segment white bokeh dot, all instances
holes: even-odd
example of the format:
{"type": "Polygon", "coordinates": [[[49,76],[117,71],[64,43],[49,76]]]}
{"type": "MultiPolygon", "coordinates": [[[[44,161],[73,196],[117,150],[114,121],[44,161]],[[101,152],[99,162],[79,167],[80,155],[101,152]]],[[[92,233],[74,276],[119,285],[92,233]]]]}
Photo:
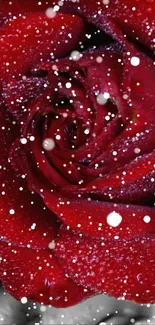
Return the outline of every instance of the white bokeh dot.
{"type": "Polygon", "coordinates": [[[10,209],[9,212],[12,216],[13,215],[15,214],[15,210],[14,209],[10,209]]]}
{"type": "Polygon", "coordinates": [[[27,143],[27,139],[25,138],[21,138],[20,141],[22,145],[23,143],[23,145],[27,143]]]}
{"type": "Polygon", "coordinates": [[[53,241],[49,243],[48,248],[52,250],[53,249],[55,248],[55,241],[53,239],[53,241]]]}
{"type": "Polygon", "coordinates": [[[110,226],[115,227],[119,226],[122,221],[122,216],[118,213],[114,211],[110,213],[107,217],[107,222],[110,226]]]}
{"type": "Polygon", "coordinates": [[[46,138],[45,140],[44,138],[42,145],[44,149],[45,150],[50,151],[54,149],[55,145],[55,143],[53,139],[51,138],[46,138]]]}
{"type": "Polygon", "coordinates": [[[77,61],[81,58],[82,54],[78,51],[72,51],[70,55],[70,56],[72,60],[77,61]]]}
{"type": "Polygon", "coordinates": [[[130,61],[132,66],[138,66],[140,63],[140,59],[138,57],[134,56],[130,59],[130,61]]]}
{"type": "Polygon", "coordinates": [[[30,142],[31,140],[32,142],[36,139],[35,138],[34,136],[30,136],[29,140],[30,138],[30,142]]]}
{"type": "Polygon", "coordinates": [[[102,63],[103,62],[103,58],[100,56],[99,55],[96,59],[97,63],[102,63]]]}
{"type": "Polygon", "coordinates": [[[48,8],[46,11],[46,16],[49,18],[54,18],[56,15],[56,10],[55,12],[54,8],[50,7],[52,8],[48,8]]]}
{"type": "Polygon", "coordinates": [[[110,0],[103,0],[103,4],[106,5],[108,5],[110,0]]]}
{"type": "Polygon", "coordinates": [[[151,217],[147,215],[146,216],[145,215],[143,219],[145,223],[149,223],[151,221],[151,217]]]}
{"type": "Polygon", "coordinates": [[[26,304],[28,300],[27,299],[26,297],[22,297],[21,299],[21,303],[24,304],[26,304]]]}
{"type": "Polygon", "coordinates": [[[66,88],[69,89],[72,87],[72,84],[69,82],[66,83],[66,88]]]}
{"type": "Polygon", "coordinates": [[[110,97],[110,96],[108,92],[104,92],[106,93],[101,93],[97,95],[96,99],[98,104],[101,105],[105,105],[110,97]]]}
{"type": "Polygon", "coordinates": [[[136,154],[139,154],[141,150],[139,149],[141,148],[135,148],[134,151],[136,154]]]}

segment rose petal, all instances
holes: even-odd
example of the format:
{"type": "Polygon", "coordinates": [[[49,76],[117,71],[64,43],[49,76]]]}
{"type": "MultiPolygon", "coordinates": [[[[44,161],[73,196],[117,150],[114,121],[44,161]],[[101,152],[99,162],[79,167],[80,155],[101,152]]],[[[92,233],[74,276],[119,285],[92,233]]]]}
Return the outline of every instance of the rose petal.
{"type": "Polygon", "coordinates": [[[114,37],[118,39],[120,29],[129,36],[136,40],[138,39],[141,42],[145,44],[154,50],[155,44],[154,45],[155,31],[154,21],[155,17],[155,5],[154,1],[150,0],[109,0],[107,4],[102,1],[100,2],[96,0],[81,0],[73,2],[70,0],[66,0],[61,10],[64,11],[70,12],[75,14],[79,14],[88,19],[92,22],[103,27],[103,29],[114,37]]]}
{"type": "Polygon", "coordinates": [[[137,236],[142,235],[146,233],[151,233],[155,231],[155,208],[152,208],[144,206],[128,205],[122,204],[110,203],[102,201],[83,199],[65,198],[58,194],[57,196],[50,192],[43,192],[42,196],[47,207],[55,212],[63,222],[72,228],[84,234],[88,234],[89,236],[94,237],[100,238],[102,237],[112,239],[116,236],[120,238],[127,239],[133,238],[137,236]],[[113,223],[108,223],[108,217],[110,214],[113,219],[113,223]],[[116,227],[115,225],[115,221],[119,218],[120,222],[116,227]],[[146,216],[149,217],[149,222],[144,222],[147,220],[146,216]]]}
{"type": "Polygon", "coordinates": [[[17,244],[22,246],[26,246],[34,248],[41,248],[48,247],[49,242],[55,238],[57,232],[58,226],[56,218],[54,214],[50,211],[45,208],[41,200],[38,195],[34,194],[32,195],[30,191],[27,188],[27,184],[19,179],[19,180],[9,172],[2,172],[0,175],[0,179],[2,183],[1,194],[0,217],[1,220],[0,225],[0,235],[4,237],[5,240],[10,241],[17,244]],[[4,189],[3,184],[6,184],[4,189]]]}
{"type": "Polygon", "coordinates": [[[154,257],[155,251],[155,235],[148,235],[129,241],[125,240],[99,241],[92,240],[87,237],[78,235],[63,228],[57,241],[56,250],[56,254],[66,272],[77,282],[89,288],[93,288],[99,291],[115,297],[124,299],[133,300],[139,303],[154,303],[155,301],[154,293],[155,281],[154,277],[155,267],[154,257]]]}
{"type": "Polygon", "coordinates": [[[141,204],[142,201],[144,205],[148,201],[153,204],[154,200],[154,193],[155,171],[155,149],[151,153],[141,156],[122,167],[117,171],[96,179],[88,184],[86,188],[83,188],[80,192],[92,194],[92,196],[98,198],[109,201],[130,203],[133,202],[141,204]]]}
{"type": "MultiPolygon", "coordinates": [[[[114,140],[107,149],[107,150],[100,155],[96,160],[92,162],[92,165],[99,164],[100,168],[100,174],[107,174],[109,171],[114,172],[119,168],[125,165],[138,156],[147,153],[151,152],[154,148],[155,127],[154,124],[146,125],[147,122],[141,123],[141,119],[132,124],[132,129],[130,126],[127,128],[117,137],[114,140]],[[117,157],[113,155],[117,152],[117,157]],[[103,162],[101,165],[101,160],[103,162]]],[[[90,171],[94,169],[93,165],[90,171]]],[[[146,117],[145,120],[146,122],[146,117]]]]}
{"type": "Polygon", "coordinates": [[[1,106],[0,119],[0,128],[1,132],[0,137],[1,141],[0,150],[1,163],[0,176],[1,191],[0,210],[0,235],[4,237],[4,239],[20,245],[36,247],[39,248],[47,247],[49,242],[56,237],[58,226],[55,215],[50,211],[45,208],[39,196],[30,192],[24,179],[15,174],[11,166],[8,162],[8,157],[11,144],[18,133],[16,124],[12,124],[12,121],[1,106]]]}
{"type": "Polygon", "coordinates": [[[154,61],[140,51],[128,44],[130,51],[130,57],[128,54],[128,62],[124,61],[124,72],[122,80],[122,96],[126,98],[126,102],[128,103],[130,108],[131,120],[127,127],[115,140],[111,142],[110,146],[104,152],[91,162],[91,165],[99,164],[101,168],[100,172],[101,174],[108,173],[110,171],[116,170],[138,156],[136,149],[138,148],[141,155],[150,152],[154,149],[154,134],[155,130],[154,123],[154,113],[155,105],[154,107],[155,98],[152,86],[155,81],[154,79],[155,73],[154,61]],[[139,60],[139,65],[134,67],[131,63],[132,55],[136,55],[139,60]],[[117,157],[114,157],[113,152],[117,152],[117,157]],[[150,110],[145,110],[147,106],[150,110]],[[100,164],[101,160],[104,163],[100,164]]]}
{"type": "Polygon", "coordinates": [[[49,7],[53,4],[53,0],[49,0],[47,5],[45,0],[38,2],[38,0],[29,1],[25,0],[14,0],[10,1],[6,0],[0,0],[0,22],[4,22],[7,18],[10,18],[10,16],[13,16],[29,12],[39,12],[43,11],[49,7]]]}
{"type": "Polygon", "coordinates": [[[7,291],[17,299],[24,297],[33,301],[52,305],[58,308],[67,307],[75,304],[95,293],[88,289],[87,291],[83,286],[79,286],[66,276],[54,256],[50,250],[34,250],[10,246],[8,246],[1,244],[1,255],[3,258],[1,265],[1,279],[7,291]]]}
{"type": "Polygon", "coordinates": [[[82,39],[84,32],[84,24],[82,20],[75,16],[59,14],[52,18],[49,18],[44,14],[33,13],[11,20],[2,27],[0,31],[0,49],[1,65],[0,70],[1,76],[1,80],[7,80],[14,75],[14,76],[18,76],[21,74],[25,74],[35,65],[40,62],[41,59],[49,59],[53,56],[57,58],[67,55],[73,49],[77,46],[79,41],[82,39]],[[69,38],[70,33],[72,34],[72,38],[69,38]],[[75,24],[77,28],[75,32],[75,24]],[[57,41],[61,38],[61,42],[57,41]]]}
{"type": "Polygon", "coordinates": [[[20,121],[26,118],[29,112],[28,105],[43,93],[48,85],[48,82],[46,78],[24,78],[24,79],[17,81],[18,80],[13,80],[11,81],[7,84],[3,86],[3,91],[2,95],[5,100],[5,102],[10,111],[16,119],[20,121]]]}

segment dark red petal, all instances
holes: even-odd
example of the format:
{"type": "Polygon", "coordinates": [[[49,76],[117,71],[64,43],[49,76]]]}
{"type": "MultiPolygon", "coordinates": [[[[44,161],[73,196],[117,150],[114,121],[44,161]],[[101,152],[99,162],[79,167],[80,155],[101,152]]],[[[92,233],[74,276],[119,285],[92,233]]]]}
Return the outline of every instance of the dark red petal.
{"type": "Polygon", "coordinates": [[[154,1],[150,0],[145,0],[141,1],[137,0],[113,0],[109,1],[109,5],[107,9],[107,14],[111,19],[115,21],[118,26],[123,30],[123,32],[130,36],[134,39],[139,39],[143,43],[154,49],[155,25],[154,27],[155,13],[155,5],[154,1]]]}
{"type": "Polygon", "coordinates": [[[17,244],[34,248],[41,248],[48,247],[49,242],[54,239],[57,233],[58,227],[57,220],[55,216],[52,212],[45,208],[41,200],[38,195],[32,194],[27,188],[27,184],[22,179],[18,179],[12,174],[9,171],[5,173],[4,172],[0,173],[1,189],[0,217],[1,220],[0,225],[0,234],[5,240],[10,241],[17,244]],[[3,184],[5,185],[3,188],[3,184]]]}
{"type": "Polygon", "coordinates": [[[154,199],[154,195],[155,167],[155,149],[151,153],[143,155],[138,157],[134,160],[122,167],[114,173],[110,173],[102,177],[97,178],[93,181],[89,183],[87,187],[82,189],[80,192],[92,194],[92,195],[97,194],[96,198],[97,197],[101,199],[110,201],[128,203],[132,202],[141,204],[142,201],[144,205],[147,200],[153,203],[154,199]]]}
{"type": "Polygon", "coordinates": [[[14,0],[10,1],[6,0],[0,0],[0,23],[4,21],[6,21],[4,20],[13,16],[29,12],[40,12],[46,10],[47,8],[52,6],[53,2],[53,0],[48,0],[48,2],[47,4],[45,0],[40,1],[40,2],[37,0],[30,1],[26,0],[14,0]]]}
{"type": "Polygon", "coordinates": [[[43,59],[49,59],[54,57],[58,58],[66,55],[77,46],[79,41],[83,39],[84,29],[84,22],[78,17],[69,15],[57,14],[54,18],[50,19],[44,14],[33,13],[11,20],[2,27],[0,31],[0,48],[1,66],[0,68],[1,80],[7,80],[13,76],[19,76],[19,74],[25,74],[43,59]],[[71,32],[72,38],[69,37],[71,32]],[[76,24],[76,30],[74,29],[76,24]]]}
{"type": "Polygon", "coordinates": [[[113,37],[117,38],[120,34],[120,29],[129,36],[136,40],[138,39],[141,42],[147,45],[154,50],[155,46],[154,42],[155,34],[155,28],[154,24],[155,16],[155,5],[154,1],[150,0],[110,0],[107,6],[103,1],[93,0],[80,0],[73,3],[72,0],[66,0],[61,10],[65,11],[79,14],[93,22],[98,26],[102,27],[105,31],[110,33],[113,37]]]}
{"type": "MultiPolygon", "coordinates": [[[[121,88],[123,71],[122,62],[123,54],[123,50],[116,44],[110,44],[110,46],[101,47],[98,51],[91,51],[83,55],[82,59],[80,59],[79,64],[80,68],[84,68],[87,72],[86,76],[86,81],[88,85],[89,95],[92,99],[92,93],[96,94],[105,93],[109,93],[111,98],[115,104],[117,108],[119,113],[126,125],[126,119],[129,119],[131,112],[131,108],[129,112],[128,105],[124,101],[122,97],[121,88]],[[97,63],[97,58],[99,57],[103,58],[101,63],[97,63]]],[[[94,96],[94,105],[96,108],[96,96],[94,96]]],[[[104,107],[102,104],[102,108],[104,111],[104,107]]]]}
{"type": "MultiPolygon", "coordinates": [[[[143,154],[151,152],[154,148],[155,128],[154,124],[150,124],[146,125],[146,118],[143,116],[145,120],[141,122],[142,118],[138,119],[136,123],[132,123],[132,129],[130,126],[127,128],[117,137],[114,140],[110,145],[105,152],[103,152],[93,163],[94,166],[97,162],[100,166],[100,173],[104,174],[109,172],[114,172],[119,168],[125,165],[135,158],[139,155],[143,155],[143,154]],[[113,151],[117,153],[117,157],[113,155],[113,151]],[[101,160],[103,163],[101,164],[101,160]]],[[[91,171],[95,168],[92,166],[91,171]]]]}
{"type": "Polygon", "coordinates": [[[94,294],[94,291],[88,290],[81,286],[79,286],[75,283],[66,275],[64,273],[53,254],[51,250],[34,250],[10,246],[1,244],[0,248],[1,250],[1,256],[3,259],[1,263],[1,279],[7,291],[17,299],[25,297],[36,302],[41,302],[52,305],[58,308],[65,307],[76,304],[82,300],[94,294]]]}
{"type": "Polygon", "coordinates": [[[130,205],[111,203],[101,201],[85,199],[76,199],[78,200],[68,198],[68,200],[57,193],[57,197],[52,193],[45,192],[42,194],[45,203],[49,209],[53,210],[60,218],[63,222],[71,227],[71,228],[93,237],[102,238],[100,237],[109,238],[114,238],[115,236],[119,236],[119,238],[129,239],[147,233],[151,233],[155,231],[155,208],[143,206],[130,205]],[[108,223],[107,217],[112,213],[114,220],[114,224],[117,216],[121,217],[122,221],[115,227],[108,223]],[[146,216],[150,217],[150,222],[146,223],[146,216]]]}
{"type": "Polygon", "coordinates": [[[15,118],[21,122],[24,118],[26,118],[29,112],[28,105],[43,93],[48,85],[48,82],[46,78],[32,78],[28,77],[18,81],[16,80],[9,81],[9,83],[3,86],[3,91],[2,95],[9,110],[15,118]]]}
{"type": "MultiPolygon", "coordinates": [[[[154,61],[145,55],[141,52],[136,50],[135,55],[140,59],[140,63],[137,67],[130,65],[130,60],[128,65],[124,60],[124,70],[123,87],[123,91],[122,95],[127,97],[126,101],[129,102],[132,118],[126,129],[113,141],[111,143],[107,150],[105,151],[92,162],[92,164],[98,163],[102,168],[101,174],[108,173],[110,169],[110,171],[116,170],[127,163],[133,159],[138,156],[135,150],[137,147],[141,155],[145,153],[151,152],[154,148],[154,131],[155,133],[154,120],[155,98],[154,91],[152,87],[155,81],[155,70],[154,61]],[[114,157],[113,152],[117,152],[117,157],[114,157]],[[99,161],[103,161],[102,165],[99,161]],[[145,110],[147,106],[149,109],[145,110]]],[[[133,53],[133,48],[129,51],[133,53]]],[[[131,60],[132,53],[130,57],[131,60]]]]}
{"type": "Polygon", "coordinates": [[[42,144],[38,136],[39,135],[37,135],[34,142],[31,146],[35,157],[36,163],[38,163],[39,167],[40,170],[43,174],[52,184],[56,184],[58,186],[64,186],[68,184],[68,183],[64,177],[52,166],[52,163],[48,163],[50,162],[47,160],[43,150],[42,149],[42,144]]]}
{"type": "Polygon", "coordinates": [[[154,291],[155,285],[155,277],[154,279],[155,265],[154,259],[155,251],[155,235],[148,235],[134,239],[129,241],[125,240],[117,240],[96,241],[84,236],[77,235],[70,231],[63,229],[57,242],[56,249],[56,254],[66,272],[77,282],[87,287],[96,289],[114,297],[121,298],[129,300],[133,300],[140,303],[154,303],[155,301],[154,291]]]}
{"type": "Polygon", "coordinates": [[[3,236],[7,240],[20,245],[42,248],[47,247],[50,241],[55,238],[58,228],[57,219],[53,213],[45,208],[40,197],[37,195],[30,192],[24,179],[15,174],[11,166],[8,162],[8,156],[10,151],[10,147],[15,138],[18,134],[17,127],[9,117],[1,106],[0,117],[0,137],[1,141],[0,150],[1,163],[0,170],[0,191],[1,195],[0,204],[0,236],[3,236]],[[9,212],[12,208],[11,214],[9,212]]]}

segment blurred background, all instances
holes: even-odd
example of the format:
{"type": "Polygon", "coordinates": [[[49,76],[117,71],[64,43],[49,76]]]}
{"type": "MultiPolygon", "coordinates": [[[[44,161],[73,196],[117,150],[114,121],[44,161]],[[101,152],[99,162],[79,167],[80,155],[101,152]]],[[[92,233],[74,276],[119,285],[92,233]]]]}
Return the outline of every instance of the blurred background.
{"type": "Polygon", "coordinates": [[[0,292],[0,324],[7,325],[37,325],[41,324],[45,325],[52,324],[59,325],[63,324],[66,325],[70,324],[77,325],[83,324],[84,325],[121,325],[129,325],[133,324],[138,325],[155,325],[155,305],[140,305],[126,301],[120,301],[103,295],[99,295],[89,299],[73,307],[65,309],[57,309],[50,306],[41,305],[26,301],[24,298],[22,302],[18,302],[4,291],[4,289],[1,285],[0,292]]]}

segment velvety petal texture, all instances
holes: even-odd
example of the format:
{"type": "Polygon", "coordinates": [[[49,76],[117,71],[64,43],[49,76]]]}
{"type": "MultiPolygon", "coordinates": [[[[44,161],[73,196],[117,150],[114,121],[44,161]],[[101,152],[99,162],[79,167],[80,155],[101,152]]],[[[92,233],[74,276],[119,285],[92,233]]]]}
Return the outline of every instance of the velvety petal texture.
{"type": "Polygon", "coordinates": [[[155,62],[154,57],[155,35],[155,3],[151,0],[77,0],[52,1],[0,0],[0,197],[0,278],[7,291],[19,300],[25,297],[36,302],[52,305],[58,308],[72,306],[93,295],[104,293],[117,298],[132,300],[141,303],[155,303],[155,251],[155,91],[155,62]]]}

